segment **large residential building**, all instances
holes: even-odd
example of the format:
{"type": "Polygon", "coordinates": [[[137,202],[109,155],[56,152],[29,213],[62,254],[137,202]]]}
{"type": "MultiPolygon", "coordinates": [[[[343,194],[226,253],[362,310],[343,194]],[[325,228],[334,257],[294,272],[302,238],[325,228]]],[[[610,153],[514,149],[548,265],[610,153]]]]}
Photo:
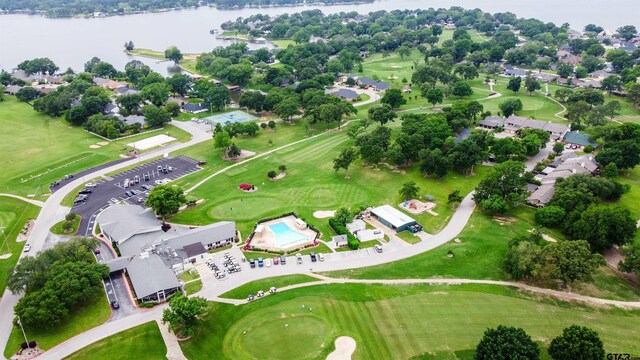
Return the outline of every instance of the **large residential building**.
{"type": "Polygon", "coordinates": [[[540,129],[546,131],[550,134],[552,140],[561,139],[569,130],[569,126],[538,120],[529,119],[511,114],[504,122],[504,128],[506,132],[515,134],[520,130],[529,128],[540,129]]]}

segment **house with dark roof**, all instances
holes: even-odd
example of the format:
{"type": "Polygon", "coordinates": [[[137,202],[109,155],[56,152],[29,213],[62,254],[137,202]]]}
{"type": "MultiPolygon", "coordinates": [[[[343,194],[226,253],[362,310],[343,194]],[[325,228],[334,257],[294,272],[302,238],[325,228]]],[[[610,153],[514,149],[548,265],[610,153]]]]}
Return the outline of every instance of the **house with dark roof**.
{"type": "Polygon", "coordinates": [[[326,94],[330,94],[351,102],[355,101],[359,98],[359,94],[354,91],[355,90],[347,89],[340,89],[336,91],[325,91],[326,94]]]}
{"type": "Polygon", "coordinates": [[[188,113],[195,114],[201,113],[210,110],[206,107],[205,103],[185,103],[182,107],[183,111],[188,113]]]}
{"type": "Polygon", "coordinates": [[[370,87],[377,91],[381,91],[382,92],[387,90],[390,86],[391,85],[387,82],[381,81],[377,81],[367,77],[357,78],[357,83],[359,86],[366,87],[370,87]]]}
{"type": "Polygon", "coordinates": [[[581,133],[577,130],[575,131],[570,131],[564,135],[562,143],[571,145],[575,146],[581,149],[588,145],[592,145],[594,149],[598,147],[598,143],[591,141],[589,135],[585,133],[581,133]]]}
{"type": "Polygon", "coordinates": [[[122,86],[117,87],[113,90],[115,90],[117,96],[124,95],[137,94],[141,92],[139,89],[131,88],[127,85],[124,85],[122,86]]]}
{"type": "Polygon", "coordinates": [[[538,207],[544,207],[552,199],[555,192],[555,186],[552,184],[546,184],[542,185],[532,192],[529,197],[526,198],[526,202],[531,205],[538,207]]]}
{"type": "Polygon", "coordinates": [[[4,92],[5,93],[11,95],[15,95],[21,88],[22,90],[22,86],[16,85],[9,85],[5,87],[4,92]]]}
{"type": "Polygon", "coordinates": [[[486,129],[494,130],[500,127],[503,127],[506,119],[500,116],[497,116],[493,115],[495,116],[490,116],[478,122],[478,127],[480,127],[486,129]]]}
{"type": "Polygon", "coordinates": [[[503,72],[502,76],[509,77],[526,77],[528,73],[528,71],[520,69],[514,68],[510,68],[512,69],[507,69],[503,72]]]}

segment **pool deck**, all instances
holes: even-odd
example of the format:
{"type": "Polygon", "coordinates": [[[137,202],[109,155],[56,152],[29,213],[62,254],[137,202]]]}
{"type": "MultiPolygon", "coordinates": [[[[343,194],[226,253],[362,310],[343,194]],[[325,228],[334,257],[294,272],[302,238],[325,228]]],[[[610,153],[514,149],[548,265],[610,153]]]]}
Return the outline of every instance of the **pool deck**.
{"type": "Polygon", "coordinates": [[[295,221],[297,219],[293,215],[268,221],[260,224],[263,230],[259,233],[255,233],[251,241],[251,247],[278,251],[283,250],[289,250],[306,246],[312,244],[316,236],[316,232],[307,227],[308,228],[303,229],[298,226],[295,221]],[[269,226],[282,222],[283,222],[293,230],[306,236],[307,236],[307,240],[294,242],[281,247],[276,246],[276,235],[269,226]]]}

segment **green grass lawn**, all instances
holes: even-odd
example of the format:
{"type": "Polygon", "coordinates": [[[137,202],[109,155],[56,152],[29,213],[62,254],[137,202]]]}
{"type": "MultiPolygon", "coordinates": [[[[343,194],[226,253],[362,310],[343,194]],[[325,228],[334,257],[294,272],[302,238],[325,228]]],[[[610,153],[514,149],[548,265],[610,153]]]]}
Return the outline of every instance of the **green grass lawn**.
{"type": "Polygon", "coordinates": [[[297,289],[269,296],[242,306],[211,302],[204,324],[192,339],[181,343],[184,354],[191,359],[324,359],[334,348],[333,341],[340,336],[350,336],[356,340],[357,347],[352,359],[406,359],[427,353],[443,353],[454,359],[454,353],[471,353],[487,328],[502,324],[521,327],[536,340],[547,346],[552,338],[560,334],[563,328],[573,324],[588,326],[598,331],[607,352],[624,351],[635,355],[640,354],[640,345],[636,340],[640,335],[640,323],[637,312],[588,308],[584,306],[529,297],[514,290],[502,287],[473,285],[456,286],[336,284],[297,289]]]}
{"type": "Polygon", "coordinates": [[[9,251],[12,255],[8,258],[0,260],[0,294],[4,292],[10,271],[17,262],[19,257],[22,253],[25,242],[16,242],[16,238],[28,220],[36,218],[41,208],[17,199],[6,197],[0,197],[0,225],[4,230],[4,234],[0,240],[0,254],[5,254],[9,251]]]}
{"type": "Polygon", "coordinates": [[[131,138],[112,142],[97,149],[88,147],[104,140],[85,132],[82,128],[70,126],[66,121],[60,118],[53,118],[34,111],[28,104],[19,102],[12,96],[5,96],[4,101],[0,102],[0,126],[3,130],[0,136],[0,158],[12,160],[4,162],[0,178],[0,192],[11,193],[25,196],[34,193],[39,200],[42,194],[49,194],[48,187],[51,182],[61,179],[64,175],[74,173],[116,159],[126,152],[124,145],[133,141],[168,132],[180,141],[185,141],[191,137],[188,133],[171,126],[166,130],[141,135],[131,138]]]}
{"type": "Polygon", "coordinates": [[[70,236],[75,235],[78,229],[79,225],[81,221],[81,217],[80,216],[76,216],[75,220],[73,221],[71,230],[67,232],[63,229],[63,225],[66,221],[67,220],[63,220],[57,223],[53,226],[51,227],[50,231],[55,234],[60,235],[70,236]]]}
{"type": "Polygon", "coordinates": [[[317,281],[319,279],[306,275],[298,274],[296,275],[291,275],[281,276],[258,280],[245,284],[221,295],[222,298],[239,299],[245,299],[250,294],[255,294],[261,290],[267,292],[272,287],[280,288],[296,284],[317,281]]]}
{"type": "Polygon", "coordinates": [[[421,242],[421,239],[413,234],[407,231],[402,231],[404,232],[397,233],[396,235],[403,240],[410,244],[415,244],[421,242]]]}
{"type": "Polygon", "coordinates": [[[185,284],[184,288],[187,296],[189,296],[196,293],[202,289],[203,285],[201,280],[197,280],[189,283],[185,284]]]}
{"type": "MultiPolygon", "coordinates": [[[[348,179],[344,179],[344,172],[335,173],[332,161],[342,147],[351,145],[352,141],[342,132],[333,132],[281,150],[255,161],[250,162],[211,179],[189,194],[194,197],[207,199],[203,204],[172,217],[171,222],[191,224],[206,224],[216,221],[233,219],[244,237],[248,236],[257,220],[293,211],[306,221],[320,230],[325,241],[333,235],[326,219],[315,219],[311,213],[318,210],[331,210],[343,206],[355,208],[364,205],[381,205],[387,203],[396,206],[400,201],[398,192],[403,182],[414,180],[421,189],[421,193],[428,193],[435,196],[437,217],[426,213],[415,217],[425,228],[427,232],[438,232],[454,212],[446,204],[447,195],[457,188],[465,194],[472,190],[488,170],[484,167],[477,167],[475,176],[463,176],[454,172],[441,179],[424,178],[415,166],[403,170],[404,174],[391,171],[385,167],[374,169],[364,166],[358,161],[351,166],[348,179]],[[274,182],[268,181],[266,173],[282,164],[287,165],[287,177],[274,182]],[[240,183],[255,184],[260,189],[252,193],[244,193],[237,188],[240,183]]],[[[205,143],[185,151],[184,154],[206,159],[210,168],[175,182],[186,188],[223,166],[228,166],[220,159],[221,153],[211,148],[213,144],[205,143]]],[[[260,137],[267,134],[262,134],[245,148],[260,150],[260,137]]],[[[285,144],[277,139],[277,145],[285,144]]]]}
{"type": "Polygon", "coordinates": [[[271,40],[270,42],[277,46],[278,47],[284,49],[288,48],[291,44],[291,46],[295,46],[299,45],[297,44],[292,40],[289,40],[283,39],[285,40],[271,40]]]}
{"type": "Polygon", "coordinates": [[[166,359],[166,347],[157,324],[154,320],[108,337],[92,344],[80,350],[65,358],[69,360],[93,359],[91,360],[137,360],[142,358],[147,359],[166,359]]]}
{"type": "MultiPolygon", "coordinates": [[[[97,326],[107,321],[111,314],[111,309],[104,292],[101,288],[96,298],[88,303],[78,307],[66,317],[60,325],[53,329],[48,329],[40,328],[36,329],[25,327],[25,331],[29,340],[38,342],[39,347],[45,350],[61,343],[81,333],[97,326]]],[[[5,357],[8,358],[16,351],[20,349],[20,345],[24,340],[23,335],[19,327],[14,326],[4,352],[5,357]]]]}

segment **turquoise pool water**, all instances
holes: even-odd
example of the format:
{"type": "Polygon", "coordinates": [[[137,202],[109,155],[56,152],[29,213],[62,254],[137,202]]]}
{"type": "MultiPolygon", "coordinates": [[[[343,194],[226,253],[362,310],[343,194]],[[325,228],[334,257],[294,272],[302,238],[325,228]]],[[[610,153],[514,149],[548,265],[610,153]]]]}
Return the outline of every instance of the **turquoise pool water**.
{"type": "Polygon", "coordinates": [[[285,222],[279,222],[268,226],[276,235],[275,242],[276,247],[280,247],[284,248],[294,243],[309,240],[309,237],[290,228],[285,222]]]}

